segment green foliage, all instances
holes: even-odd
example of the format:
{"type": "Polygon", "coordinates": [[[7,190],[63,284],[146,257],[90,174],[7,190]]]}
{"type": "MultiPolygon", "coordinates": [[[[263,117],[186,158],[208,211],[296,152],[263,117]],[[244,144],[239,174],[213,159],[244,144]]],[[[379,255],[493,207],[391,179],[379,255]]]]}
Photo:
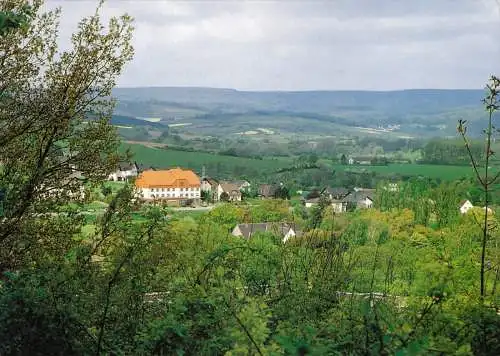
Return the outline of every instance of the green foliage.
{"type": "Polygon", "coordinates": [[[242,158],[199,152],[182,151],[168,148],[164,149],[155,149],[136,144],[128,145],[122,144],[121,150],[130,149],[133,154],[135,160],[144,164],[156,167],[163,168],[175,166],[180,166],[193,169],[198,172],[204,165],[208,175],[221,178],[233,178],[246,176],[255,177],[262,177],[275,171],[279,168],[288,166],[290,161],[282,158],[278,159],[274,159],[268,158],[261,160],[246,158],[242,158]]]}
{"type": "Polygon", "coordinates": [[[0,36],[5,36],[11,31],[19,29],[23,30],[27,30],[30,21],[33,15],[33,10],[31,6],[25,5],[18,9],[7,11],[0,11],[0,36]]]}
{"type": "Polygon", "coordinates": [[[230,199],[230,197],[228,193],[227,192],[223,192],[220,196],[220,198],[219,196],[220,201],[224,202],[228,202],[230,199]]]}
{"type": "MultiPolygon", "coordinates": [[[[423,162],[430,164],[449,165],[464,165],[469,166],[471,165],[469,154],[462,141],[455,140],[432,139],[424,146],[423,153],[423,162]]],[[[481,142],[471,142],[470,149],[473,155],[478,159],[482,159],[484,152],[481,142]]]]}
{"type": "MultiPolygon", "coordinates": [[[[5,188],[5,218],[0,219],[0,354],[59,355],[93,354],[102,355],[158,354],[219,355],[339,354],[386,355],[498,353],[499,252],[497,219],[479,209],[459,217],[457,203],[468,184],[457,183],[434,186],[416,180],[400,184],[395,192],[379,185],[378,208],[337,215],[324,197],[310,215],[300,210],[302,221],[293,215],[295,202],[279,199],[249,201],[247,205],[221,204],[200,216],[137,203],[131,184],[101,186],[119,157],[116,133],[108,121],[112,105],[108,98],[117,75],[131,55],[130,39],[131,23],[128,16],[110,21],[109,33],[102,34],[98,15],[82,21],[72,40],[75,49],[55,60],[56,12],[34,17],[28,31],[8,31],[0,44],[14,53],[10,64],[17,74],[2,78],[10,94],[0,102],[0,121],[8,130],[0,132],[0,186],[5,188]],[[283,244],[280,234],[265,232],[244,240],[229,233],[238,222],[297,222],[296,231],[303,233],[283,244]],[[92,198],[108,195],[109,205],[101,204],[102,214],[88,218],[83,209],[93,205],[75,201],[69,192],[76,192],[79,182],[69,180],[76,166],[90,182],[92,198]],[[487,228],[488,250],[478,233],[477,220],[483,218],[487,228]],[[486,266],[481,297],[477,297],[478,269],[486,266]],[[83,125],[89,111],[100,118],[83,125]],[[47,195],[50,187],[63,192],[58,196],[47,195]],[[46,66],[45,74],[39,77],[40,61],[46,66]],[[35,96],[29,103],[24,101],[28,94],[35,96]]],[[[348,182],[370,184],[376,180],[372,173],[362,173],[348,182]]],[[[326,169],[316,168],[312,182],[328,180],[326,169]]],[[[305,164],[319,163],[314,155],[302,159],[305,164]]],[[[17,11],[20,5],[8,10],[2,2],[1,11],[17,11]]],[[[270,170],[276,162],[260,162],[270,170]]],[[[41,2],[36,2],[35,10],[41,13],[41,2]]],[[[354,177],[343,173],[341,179],[354,177]]]]}

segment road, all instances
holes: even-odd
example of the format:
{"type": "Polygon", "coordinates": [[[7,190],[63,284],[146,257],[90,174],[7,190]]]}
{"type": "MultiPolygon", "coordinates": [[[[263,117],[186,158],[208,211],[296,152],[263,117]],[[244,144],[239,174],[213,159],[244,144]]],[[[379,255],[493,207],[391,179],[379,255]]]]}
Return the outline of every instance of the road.
{"type": "Polygon", "coordinates": [[[203,206],[197,207],[171,207],[170,209],[174,211],[207,211],[212,210],[215,206],[216,205],[213,205],[204,207],[203,206]]]}

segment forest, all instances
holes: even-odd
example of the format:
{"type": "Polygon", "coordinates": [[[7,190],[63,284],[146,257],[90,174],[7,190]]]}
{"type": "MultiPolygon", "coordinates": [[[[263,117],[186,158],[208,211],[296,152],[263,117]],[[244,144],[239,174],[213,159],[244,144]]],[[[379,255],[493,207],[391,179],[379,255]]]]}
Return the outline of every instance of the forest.
{"type": "MultiPolygon", "coordinates": [[[[106,26],[97,13],[81,20],[67,50],[57,48],[59,10],[46,11],[42,0],[0,2],[0,202],[0,355],[455,355],[500,355],[499,281],[500,277],[498,206],[494,196],[500,175],[494,163],[492,116],[499,108],[500,78],[491,77],[487,85],[484,150],[478,151],[469,137],[465,120],[458,123],[458,136],[466,150],[452,156],[463,164],[468,156],[473,175],[468,179],[439,182],[416,177],[397,181],[397,190],[387,189],[388,180],[369,180],[377,187],[374,208],[337,214],[325,198],[308,210],[296,199],[251,199],[239,204],[222,204],[204,213],[178,212],[162,205],[146,205],[135,199],[133,185],[129,183],[103,190],[106,178],[120,160],[133,159],[129,150],[124,151],[116,128],[110,123],[115,103],[110,97],[125,64],[133,58],[133,19],[127,15],[112,18],[106,26]],[[273,233],[257,234],[246,240],[230,234],[236,223],[283,222],[296,225],[301,234],[285,242],[273,233]],[[88,188],[106,195],[106,207],[101,215],[87,215],[83,205],[96,202],[74,202],[80,186],[74,174],[75,167],[83,174],[88,188]],[[459,208],[462,199],[469,199],[477,206],[462,215],[459,208]]],[[[321,162],[318,157],[308,157],[310,166],[321,162]]]]}

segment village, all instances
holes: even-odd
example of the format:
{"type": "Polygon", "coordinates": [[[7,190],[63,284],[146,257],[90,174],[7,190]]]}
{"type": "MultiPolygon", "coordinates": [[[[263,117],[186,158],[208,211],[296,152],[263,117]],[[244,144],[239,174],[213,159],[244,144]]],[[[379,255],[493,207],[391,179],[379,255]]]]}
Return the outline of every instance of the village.
{"type": "MultiPolygon", "coordinates": [[[[325,187],[308,191],[299,190],[291,193],[283,183],[252,184],[246,180],[220,180],[206,175],[203,168],[200,176],[192,170],[178,167],[167,169],[159,169],[155,167],[147,167],[135,162],[131,163],[120,163],[115,171],[109,175],[108,180],[116,182],[133,182],[136,189],[136,198],[144,204],[154,204],[166,206],[175,209],[197,208],[209,210],[219,204],[224,203],[240,204],[247,199],[285,199],[298,198],[305,209],[310,209],[322,204],[330,205],[334,213],[340,214],[361,209],[369,209],[374,207],[376,196],[376,189],[356,187],[351,190],[344,187],[325,187]]],[[[290,222],[274,222],[260,221],[258,222],[237,224],[232,231],[232,235],[249,239],[254,233],[269,232],[281,237],[284,243],[291,237],[301,236],[301,228],[290,222]]],[[[465,214],[475,206],[468,200],[462,200],[458,208],[461,214],[465,214]]],[[[399,188],[397,183],[389,183],[384,189],[393,193],[397,192],[399,188]]],[[[490,208],[487,212],[492,213],[490,208]]]]}
{"type": "MultiPolygon", "coordinates": [[[[143,167],[135,163],[119,164],[117,170],[110,175],[108,180],[117,182],[122,181],[133,181],[137,191],[137,197],[144,202],[164,204],[168,206],[180,207],[193,206],[191,207],[204,206],[221,202],[241,202],[246,197],[251,197],[263,199],[270,199],[277,198],[290,199],[290,193],[283,183],[261,184],[255,187],[249,182],[245,180],[235,180],[231,181],[214,179],[202,173],[201,177],[191,170],[178,167],[170,169],[157,169],[153,167],[143,167]]],[[[326,197],[336,213],[342,213],[357,208],[369,208],[373,207],[375,189],[361,188],[355,188],[351,191],[342,187],[331,188],[327,187],[320,191],[316,190],[310,192],[300,191],[294,192],[301,196],[301,200],[306,208],[310,208],[318,204],[321,198],[326,197]]],[[[394,184],[390,189],[398,189],[394,184]]]]}

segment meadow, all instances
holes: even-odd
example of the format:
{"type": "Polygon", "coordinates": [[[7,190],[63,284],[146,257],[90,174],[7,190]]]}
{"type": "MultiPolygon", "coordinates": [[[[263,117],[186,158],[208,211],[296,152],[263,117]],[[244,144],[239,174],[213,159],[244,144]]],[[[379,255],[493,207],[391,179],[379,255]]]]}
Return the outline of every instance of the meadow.
{"type": "Polygon", "coordinates": [[[465,177],[470,177],[473,175],[473,171],[472,167],[466,166],[437,165],[423,164],[390,164],[386,166],[354,166],[334,165],[333,168],[340,171],[345,171],[362,172],[366,171],[379,173],[384,175],[397,174],[405,176],[421,176],[449,181],[459,179],[465,177]]]}
{"type": "Polygon", "coordinates": [[[225,175],[229,175],[233,174],[238,175],[237,171],[242,171],[243,175],[258,171],[259,175],[272,173],[279,168],[288,167],[291,163],[293,159],[281,158],[272,158],[256,159],[228,156],[199,152],[184,151],[172,149],[164,149],[148,147],[138,144],[122,144],[122,151],[129,148],[133,154],[133,160],[145,165],[161,168],[178,167],[190,168],[196,171],[201,171],[202,167],[206,165],[207,173],[211,174],[216,173],[225,175]]]}
{"type": "MultiPolygon", "coordinates": [[[[219,176],[229,178],[234,178],[246,175],[250,178],[270,175],[280,168],[290,167],[293,163],[293,158],[278,157],[258,159],[228,156],[209,153],[147,147],[140,144],[122,144],[121,150],[129,148],[133,154],[133,159],[139,163],[160,168],[177,167],[191,168],[199,173],[204,165],[209,175],[219,176]]],[[[436,165],[424,164],[390,164],[386,166],[346,166],[332,163],[326,160],[320,160],[321,164],[336,171],[348,171],[360,173],[365,172],[373,172],[383,175],[421,176],[449,181],[473,176],[472,167],[466,166],[436,165]]]]}

